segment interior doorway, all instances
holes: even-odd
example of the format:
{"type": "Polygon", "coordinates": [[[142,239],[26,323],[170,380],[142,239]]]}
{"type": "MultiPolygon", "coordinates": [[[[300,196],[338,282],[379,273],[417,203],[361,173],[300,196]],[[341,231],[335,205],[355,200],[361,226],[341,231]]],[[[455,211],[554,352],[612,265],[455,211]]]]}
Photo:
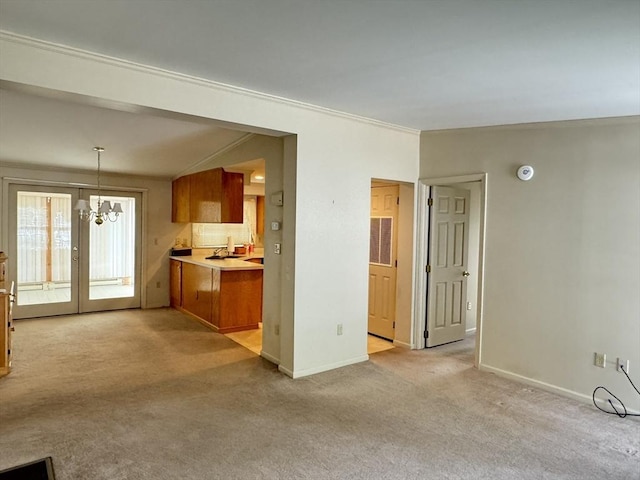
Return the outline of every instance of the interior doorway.
{"type": "Polygon", "coordinates": [[[437,240],[438,232],[431,219],[431,212],[440,207],[437,205],[431,206],[429,199],[433,197],[433,187],[442,186],[448,188],[452,187],[469,193],[469,218],[467,226],[468,232],[468,255],[461,264],[457,273],[464,276],[466,293],[460,295],[459,307],[464,309],[466,324],[458,334],[463,339],[475,335],[475,355],[474,363],[477,367],[481,361],[483,296],[483,279],[486,199],[487,193],[487,176],[483,173],[463,176],[428,179],[420,180],[418,208],[418,222],[417,277],[416,286],[419,293],[416,297],[416,319],[414,325],[414,333],[418,349],[428,347],[428,325],[435,320],[428,315],[434,315],[433,308],[428,307],[437,297],[437,292],[431,281],[430,263],[435,259],[429,258],[430,242],[437,240]]]}
{"type": "Polygon", "coordinates": [[[139,308],[141,304],[141,193],[116,191],[100,192],[95,190],[48,185],[9,184],[9,242],[10,270],[16,285],[15,318],[28,318],[129,308],[139,308]],[[95,212],[99,197],[103,200],[121,204],[123,212],[117,218],[113,215],[100,226],[90,219],[82,221],[74,207],[79,199],[87,200],[95,212]]]}
{"type": "Polygon", "coordinates": [[[392,342],[395,336],[396,314],[397,242],[398,230],[399,190],[397,184],[382,184],[375,182],[371,187],[370,228],[369,261],[368,329],[368,333],[392,342]]]}
{"type": "Polygon", "coordinates": [[[427,277],[427,294],[426,347],[429,348],[464,339],[466,334],[466,312],[472,308],[472,303],[468,298],[467,286],[469,276],[478,274],[469,261],[470,213],[470,190],[457,186],[449,186],[433,185],[431,189],[429,200],[429,231],[427,277]]]}
{"type": "MultiPolygon", "coordinates": [[[[367,338],[370,345],[376,339],[381,351],[396,346],[407,348],[414,348],[414,342],[412,338],[414,258],[415,246],[415,188],[414,184],[382,179],[372,179],[370,191],[370,214],[369,218],[370,232],[369,244],[368,319],[367,338]]],[[[375,350],[370,348],[369,353],[375,350]]]]}

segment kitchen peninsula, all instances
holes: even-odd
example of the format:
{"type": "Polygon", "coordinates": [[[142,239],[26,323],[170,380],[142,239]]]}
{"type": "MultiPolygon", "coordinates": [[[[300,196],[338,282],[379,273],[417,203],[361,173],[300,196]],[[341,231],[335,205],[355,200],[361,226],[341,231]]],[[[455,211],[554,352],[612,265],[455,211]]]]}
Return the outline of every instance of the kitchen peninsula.
{"type": "Polygon", "coordinates": [[[171,268],[171,306],[197,319],[206,326],[219,333],[227,333],[258,328],[262,318],[262,301],[263,267],[260,256],[256,255],[238,258],[208,259],[204,255],[170,256],[171,268]]]}

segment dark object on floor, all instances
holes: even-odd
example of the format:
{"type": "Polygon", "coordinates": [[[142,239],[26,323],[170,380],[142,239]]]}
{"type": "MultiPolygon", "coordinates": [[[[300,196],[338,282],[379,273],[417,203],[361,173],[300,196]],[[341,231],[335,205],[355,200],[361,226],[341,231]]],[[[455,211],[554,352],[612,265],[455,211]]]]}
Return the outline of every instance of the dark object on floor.
{"type": "Polygon", "coordinates": [[[46,458],[8,469],[0,471],[0,480],[55,480],[51,457],[46,457],[46,458]]]}

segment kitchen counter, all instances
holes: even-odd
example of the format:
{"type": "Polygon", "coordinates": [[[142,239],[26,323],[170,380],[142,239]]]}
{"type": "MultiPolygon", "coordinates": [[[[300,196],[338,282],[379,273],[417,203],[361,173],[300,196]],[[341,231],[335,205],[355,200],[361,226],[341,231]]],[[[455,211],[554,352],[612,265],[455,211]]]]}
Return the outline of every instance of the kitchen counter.
{"type": "Polygon", "coordinates": [[[260,255],[250,255],[234,258],[217,259],[213,260],[206,259],[206,255],[194,255],[190,256],[171,256],[170,259],[183,262],[223,271],[248,270],[264,270],[263,264],[255,263],[250,259],[259,259],[264,258],[260,255]]]}
{"type": "Polygon", "coordinates": [[[256,254],[235,258],[216,259],[208,260],[205,254],[200,252],[190,256],[170,256],[170,292],[171,306],[197,319],[206,326],[219,333],[225,333],[258,328],[262,318],[263,264],[254,262],[262,260],[262,255],[256,254]]]}

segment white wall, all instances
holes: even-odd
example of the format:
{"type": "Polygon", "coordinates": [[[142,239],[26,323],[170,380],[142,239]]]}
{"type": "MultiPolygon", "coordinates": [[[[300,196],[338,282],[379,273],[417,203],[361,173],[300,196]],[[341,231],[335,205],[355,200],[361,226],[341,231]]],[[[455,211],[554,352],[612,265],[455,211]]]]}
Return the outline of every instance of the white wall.
{"type": "MultiPolygon", "coordinates": [[[[293,231],[293,226],[284,223],[284,207],[273,205],[270,200],[272,194],[284,190],[284,139],[262,135],[253,135],[244,142],[207,162],[200,165],[198,170],[227,166],[258,159],[265,159],[265,184],[262,191],[265,196],[265,227],[264,238],[265,256],[263,286],[263,332],[262,355],[271,361],[280,364],[280,336],[282,291],[283,287],[281,282],[282,274],[281,258],[273,253],[274,243],[283,243],[283,233],[285,229],[293,231]],[[283,228],[277,231],[273,231],[268,227],[272,221],[279,221],[283,228]]],[[[295,200],[287,195],[286,202],[287,208],[293,208],[295,200]]]]}
{"type": "Polygon", "coordinates": [[[470,206],[469,229],[468,253],[467,266],[470,275],[467,279],[467,302],[471,302],[471,310],[466,310],[466,332],[475,331],[477,323],[477,302],[479,271],[479,263],[481,202],[481,186],[480,182],[470,182],[466,183],[458,184],[455,186],[470,190],[470,206]]]}
{"type": "Polygon", "coordinates": [[[622,374],[618,373],[610,362],[605,370],[593,366],[594,351],[606,353],[610,361],[618,356],[630,359],[632,376],[637,379],[640,370],[640,171],[640,119],[630,118],[550,123],[421,133],[421,177],[436,177],[488,172],[484,317],[482,327],[482,368],[535,383],[588,401],[595,386],[606,385],[619,394],[629,406],[638,410],[640,402],[622,374]],[[521,164],[531,164],[536,176],[529,182],[518,181],[514,173],[521,164]]]}
{"type": "MultiPolygon", "coordinates": [[[[101,174],[102,184],[107,186],[142,190],[147,199],[147,210],[143,214],[145,218],[143,235],[144,237],[143,308],[155,308],[169,305],[169,254],[176,237],[183,237],[184,225],[171,223],[171,182],[167,179],[157,179],[129,176],[116,176],[108,174],[101,174]],[[156,282],[160,282],[159,288],[156,282]]],[[[96,185],[96,172],[88,173],[28,168],[3,164],[0,168],[0,178],[16,178],[35,181],[44,181],[62,183],[74,183],[96,185]]],[[[7,208],[8,204],[8,192],[0,185],[2,204],[0,208],[0,250],[7,251],[9,237],[7,208]]]]}
{"type": "MultiPolygon", "coordinates": [[[[292,325],[283,324],[282,329],[294,340],[288,345],[282,332],[281,369],[294,376],[302,376],[367,359],[365,336],[367,320],[368,219],[370,178],[393,179],[402,182],[414,182],[418,174],[420,138],[417,132],[378,123],[214,84],[210,82],[51,46],[18,39],[5,35],[0,38],[0,80],[78,94],[106,101],[167,110],[272,130],[297,134],[295,167],[288,170],[295,172],[295,225],[291,225],[295,245],[287,241],[287,231],[283,232],[283,277],[289,275],[292,283],[282,297],[291,304],[283,305],[283,322],[288,311],[293,311],[292,325]],[[336,323],[344,324],[344,336],[336,336],[336,323]],[[287,257],[295,250],[295,259],[287,257]]],[[[287,172],[285,172],[285,199],[291,190],[287,191],[287,172]]],[[[288,164],[285,144],[285,170],[288,164]]]]}

